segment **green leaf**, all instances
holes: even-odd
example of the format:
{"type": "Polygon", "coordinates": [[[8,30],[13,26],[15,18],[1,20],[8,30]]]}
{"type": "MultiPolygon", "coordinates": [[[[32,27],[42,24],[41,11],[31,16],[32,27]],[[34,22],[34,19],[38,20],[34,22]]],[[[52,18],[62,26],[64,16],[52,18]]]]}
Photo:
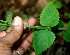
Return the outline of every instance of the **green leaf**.
{"type": "Polygon", "coordinates": [[[8,23],[6,21],[0,20],[1,23],[8,23]]]}
{"type": "Polygon", "coordinates": [[[9,28],[11,26],[6,25],[8,24],[0,23],[0,32],[9,28]]]}
{"type": "Polygon", "coordinates": [[[56,38],[54,33],[50,31],[46,30],[38,30],[37,28],[37,30],[32,33],[34,33],[33,36],[33,45],[36,55],[40,54],[44,51],[48,49],[46,48],[49,48],[53,43],[55,39],[56,38]]]}
{"type": "Polygon", "coordinates": [[[0,26],[0,32],[4,30],[7,26],[0,26]]]}
{"type": "Polygon", "coordinates": [[[62,7],[62,2],[61,1],[57,1],[55,4],[55,6],[57,9],[61,9],[62,7]]]}
{"type": "MultiPolygon", "coordinates": [[[[57,28],[63,28],[64,26],[64,22],[61,20],[59,20],[59,22],[57,26],[59,27],[57,28]]],[[[63,30],[57,30],[57,33],[58,35],[62,33],[63,30]]]]}
{"type": "Polygon", "coordinates": [[[6,21],[0,20],[0,32],[9,28],[10,26],[6,21]]]}
{"type": "Polygon", "coordinates": [[[22,19],[28,21],[28,16],[25,14],[23,14],[22,17],[22,19]]]}
{"type": "Polygon", "coordinates": [[[70,18],[70,13],[67,14],[68,18],[70,18]]]}
{"type": "Polygon", "coordinates": [[[13,15],[11,11],[9,11],[6,15],[6,22],[8,22],[11,26],[12,22],[12,17],[13,15]]]}
{"type": "Polygon", "coordinates": [[[56,26],[51,29],[54,33],[59,35],[60,34],[61,34],[63,30],[58,30],[58,28],[63,28],[64,26],[64,22],[61,20],[58,21],[60,22],[56,25],[58,26],[56,26]]]}
{"type": "Polygon", "coordinates": [[[64,22],[61,20],[59,20],[59,22],[57,26],[59,27],[57,28],[63,28],[64,26],[64,22]]]}
{"type": "Polygon", "coordinates": [[[67,30],[70,30],[70,20],[67,24],[67,30]]]}
{"type": "Polygon", "coordinates": [[[59,19],[59,13],[55,6],[50,2],[49,4],[48,2],[48,4],[44,9],[41,14],[40,19],[39,17],[40,21],[40,24],[43,26],[49,26],[53,27],[57,25],[59,22],[58,23],[59,19]]]}
{"type": "Polygon", "coordinates": [[[55,2],[57,0],[50,0],[50,2],[55,2]]]}
{"type": "Polygon", "coordinates": [[[67,40],[65,41],[70,42],[70,20],[67,25],[67,29],[64,33],[63,36],[64,40],[67,40]]]}
{"type": "Polygon", "coordinates": [[[70,30],[68,30],[64,32],[63,36],[64,40],[67,40],[65,41],[70,42],[70,30]]]}

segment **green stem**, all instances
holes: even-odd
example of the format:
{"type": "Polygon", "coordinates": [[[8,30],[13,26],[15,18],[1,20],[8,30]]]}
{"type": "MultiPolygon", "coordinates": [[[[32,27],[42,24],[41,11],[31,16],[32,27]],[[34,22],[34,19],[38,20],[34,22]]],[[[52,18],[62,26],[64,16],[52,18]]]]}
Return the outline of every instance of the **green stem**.
{"type": "Polygon", "coordinates": [[[58,28],[58,30],[67,30],[64,28],[58,28]]]}
{"type": "Polygon", "coordinates": [[[8,24],[4,24],[0,23],[0,26],[12,26],[8,24]]]}
{"type": "MultiPolygon", "coordinates": [[[[46,27],[36,26],[32,26],[24,25],[24,27],[27,27],[39,29],[46,29],[51,30],[51,28],[50,27],[46,27]]],[[[0,26],[12,26],[8,24],[4,24],[0,23],[0,26]]],[[[67,30],[64,28],[58,28],[58,30],[67,30]]]]}
{"type": "MultiPolygon", "coordinates": [[[[39,29],[47,29],[51,30],[51,28],[50,27],[46,27],[36,26],[32,26],[24,25],[24,27],[27,27],[39,29]]],[[[67,30],[64,28],[58,28],[58,30],[67,30]]]]}
{"type": "Polygon", "coordinates": [[[51,27],[46,27],[36,26],[32,26],[24,25],[24,27],[28,27],[40,29],[49,29],[51,27]]]}
{"type": "Polygon", "coordinates": [[[0,26],[9,26],[6,24],[0,24],[0,26]]]}
{"type": "Polygon", "coordinates": [[[0,20],[0,22],[8,23],[6,21],[0,20]]]}

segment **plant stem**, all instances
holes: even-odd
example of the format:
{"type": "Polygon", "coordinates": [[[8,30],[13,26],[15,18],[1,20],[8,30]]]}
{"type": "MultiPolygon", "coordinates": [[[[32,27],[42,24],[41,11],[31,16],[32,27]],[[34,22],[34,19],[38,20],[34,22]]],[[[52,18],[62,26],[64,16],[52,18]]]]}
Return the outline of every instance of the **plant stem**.
{"type": "Polygon", "coordinates": [[[6,21],[0,20],[0,22],[8,23],[6,21]]]}
{"type": "MultiPolygon", "coordinates": [[[[51,30],[51,28],[50,27],[46,27],[36,26],[32,26],[24,25],[24,27],[28,27],[40,29],[47,29],[51,30]]],[[[64,28],[58,28],[58,30],[67,30],[64,28]]]]}
{"type": "Polygon", "coordinates": [[[36,26],[32,26],[24,25],[24,27],[28,27],[40,29],[49,29],[51,27],[46,27],[36,26]]]}
{"type": "Polygon", "coordinates": [[[64,28],[58,28],[58,30],[67,30],[64,28]]]}
{"type": "Polygon", "coordinates": [[[0,26],[9,26],[6,24],[0,24],[0,26]]]}
{"type": "MultiPolygon", "coordinates": [[[[50,27],[46,27],[36,26],[32,26],[24,25],[24,27],[27,27],[39,29],[46,29],[51,30],[51,28],[50,27]]],[[[8,24],[4,24],[0,23],[0,26],[12,26],[8,24]]],[[[64,28],[58,28],[58,30],[67,30],[64,28]]]]}
{"type": "Polygon", "coordinates": [[[0,26],[12,26],[8,24],[4,24],[0,23],[0,26]]]}

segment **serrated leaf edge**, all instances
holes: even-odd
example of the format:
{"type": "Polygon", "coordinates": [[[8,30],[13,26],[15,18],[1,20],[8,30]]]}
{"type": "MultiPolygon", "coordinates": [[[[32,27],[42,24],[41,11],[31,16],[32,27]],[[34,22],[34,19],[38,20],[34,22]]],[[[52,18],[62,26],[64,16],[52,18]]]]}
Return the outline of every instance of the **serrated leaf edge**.
{"type": "MultiPolygon", "coordinates": [[[[52,27],[56,26],[59,22],[59,17],[60,19],[58,10],[56,8],[56,11],[58,12],[57,16],[58,14],[58,20],[57,18],[58,22],[54,24],[55,25],[50,27],[52,27]]],[[[43,10],[41,14],[40,15],[41,18],[42,14],[43,13],[45,12],[43,11],[47,9],[47,5],[43,10]]],[[[40,21],[42,20],[39,18],[41,20],[39,21],[42,26],[42,24],[40,21]]],[[[55,6],[53,4],[53,7],[57,8],[55,6]]],[[[51,3],[50,1],[48,4],[51,3]]],[[[47,26],[47,25],[46,24],[46,26],[47,26]]]]}
{"type": "MultiPolygon", "coordinates": [[[[54,39],[52,44],[54,43],[55,39],[54,39]]],[[[47,50],[47,48],[43,50],[44,51],[47,50]]],[[[33,44],[33,47],[35,47],[34,44],[33,44]]],[[[38,53],[41,54],[42,52],[38,53]]],[[[36,55],[38,55],[37,53],[36,55]]],[[[34,35],[34,32],[33,32],[34,35]]],[[[35,48],[34,48],[35,51],[35,48]]],[[[48,48],[50,48],[48,47],[48,48]]],[[[52,33],[53,33],[53,32],[52,33]]],[[[55,34],[54,34],[55,35],[55,34]]],[[[32,38],[33,38],[33,37],[32,38]]],[[[56,38],[56,37],[55,37],[56,38]]],[[[32,43],[33,43],[33,42],[32,43]]]]}

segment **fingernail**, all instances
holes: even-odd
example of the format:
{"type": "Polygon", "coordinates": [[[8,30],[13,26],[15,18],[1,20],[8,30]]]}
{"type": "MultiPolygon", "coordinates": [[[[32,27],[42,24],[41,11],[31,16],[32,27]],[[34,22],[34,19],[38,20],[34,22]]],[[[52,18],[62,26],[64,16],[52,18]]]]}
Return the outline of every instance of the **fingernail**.
{"type": "Polygon", "coordinates": [[[17,15],[14,19],[13,23],[11,24],[14,25],[19,25],[20,23],[20,17],[18,16],[17,15]]]}

